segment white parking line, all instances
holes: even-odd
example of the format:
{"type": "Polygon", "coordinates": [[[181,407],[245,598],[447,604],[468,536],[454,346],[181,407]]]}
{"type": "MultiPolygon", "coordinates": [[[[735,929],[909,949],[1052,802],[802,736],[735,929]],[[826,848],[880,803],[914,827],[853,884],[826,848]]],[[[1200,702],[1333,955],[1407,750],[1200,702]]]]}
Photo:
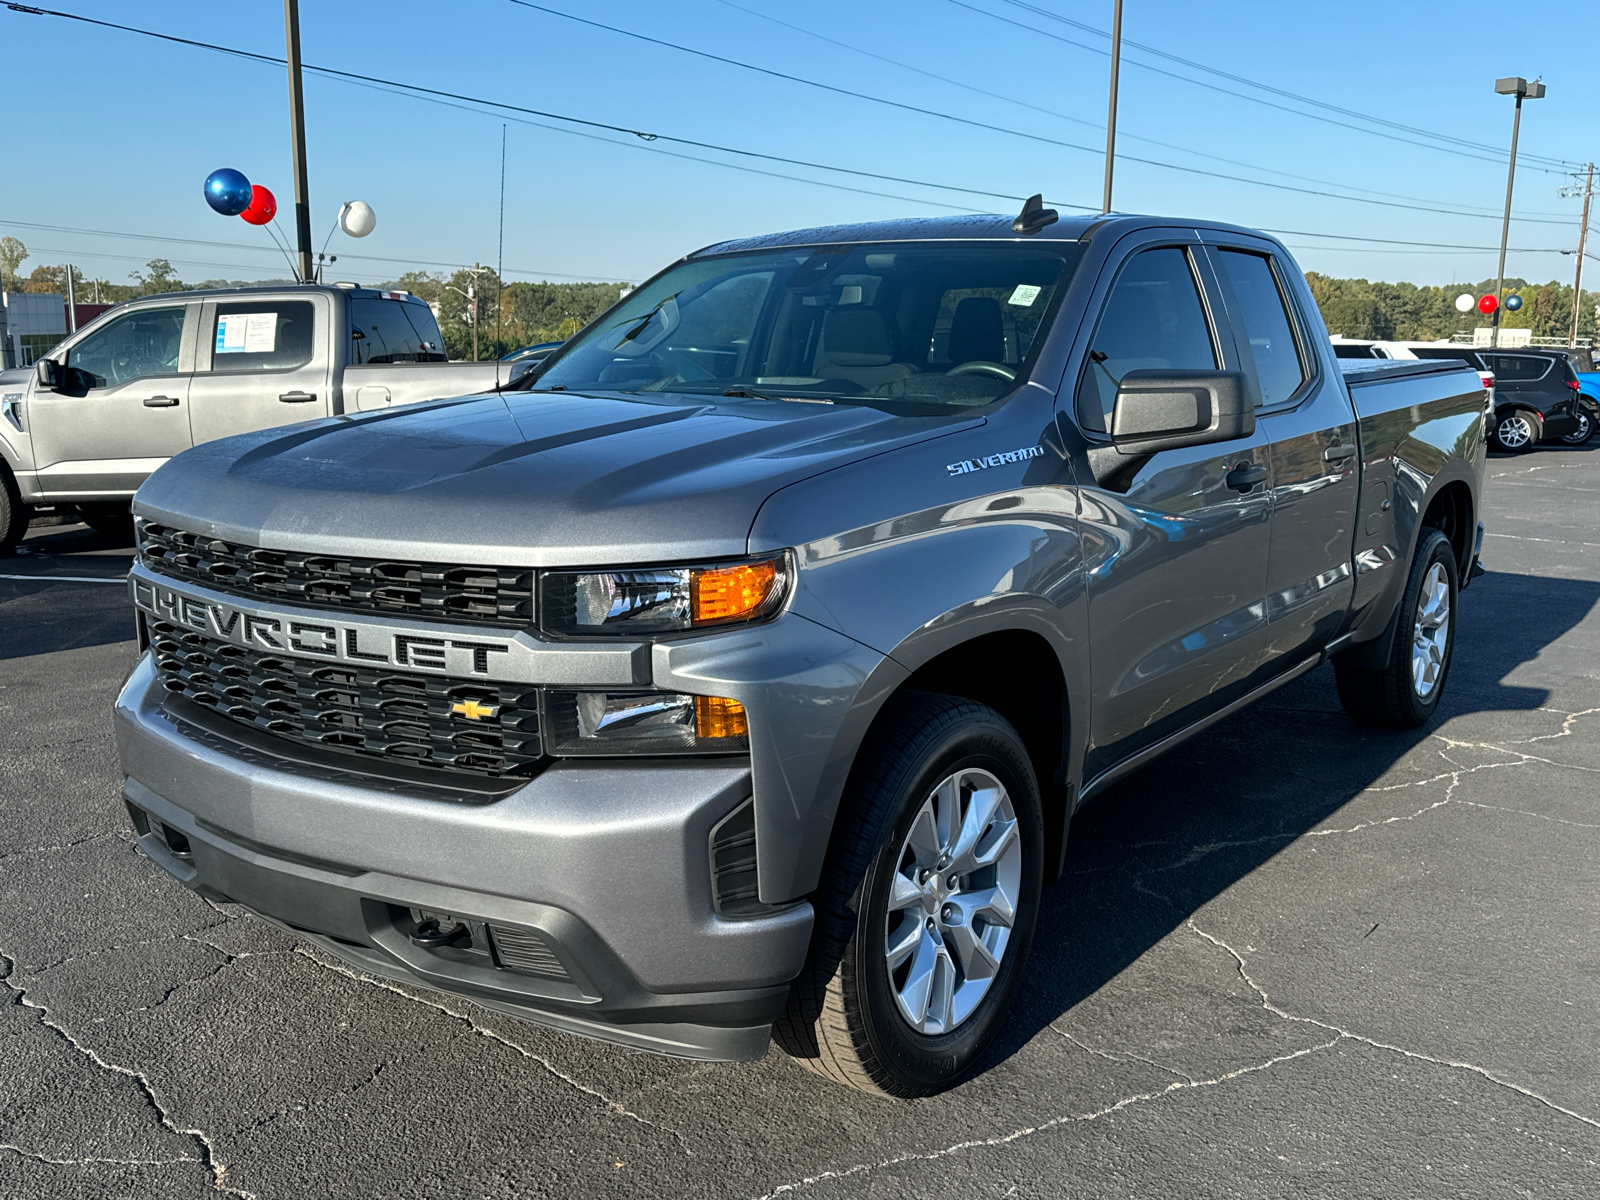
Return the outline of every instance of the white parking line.
{"type": "Polygon", "coordinates": [[[61,582],[126,584],[126,576],[112,577],[91,577],[12,574],[0,574],[0,580],[52,581],[61,582]]]}

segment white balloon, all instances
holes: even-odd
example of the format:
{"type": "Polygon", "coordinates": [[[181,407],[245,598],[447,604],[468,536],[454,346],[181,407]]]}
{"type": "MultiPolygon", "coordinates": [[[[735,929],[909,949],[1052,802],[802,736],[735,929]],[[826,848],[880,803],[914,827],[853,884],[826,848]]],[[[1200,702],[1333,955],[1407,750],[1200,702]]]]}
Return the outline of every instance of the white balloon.
{"type": "Polygon", "coordinates": [[[1476,306],[1477,302],[1474,296],[1469,293],[1463,293],[1458,296],[1455,301],[1455,306],[1459,312],[1466,313],[1472,311],[1476,306]]]}
{"type": "Polygon", "coordinates": [[[360,201],[352,201],[344,204],[339,211],[338,220],[339,227],[349,236],[357,238],[365,237],[372,232],[376,224],[375,213],[369,205],[360,201]]]}

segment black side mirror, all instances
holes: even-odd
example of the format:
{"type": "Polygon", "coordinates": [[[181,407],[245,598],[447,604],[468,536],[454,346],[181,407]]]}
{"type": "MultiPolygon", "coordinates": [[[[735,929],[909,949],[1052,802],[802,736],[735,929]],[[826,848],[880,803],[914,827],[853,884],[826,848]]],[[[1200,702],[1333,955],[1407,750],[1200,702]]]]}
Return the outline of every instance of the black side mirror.
{"type": "Polygon", "coordinates": [[[60,388],[61,374],[60,365],[52,359],[42,358],[35,363],[36,382],[38,390],[45,391],[56,391],[60,388]]]}
{"type": "Polygon", "coordinates": [[[1250,436],[1255,430],[1254,404],[1246,396],[1241,373],[1206,370],[1138,370],[1127,372],[1119,382],[1112,419],[1111,440],[1120,455],[1144,457],[1162,450],[1222,442],[1250,436]]]}

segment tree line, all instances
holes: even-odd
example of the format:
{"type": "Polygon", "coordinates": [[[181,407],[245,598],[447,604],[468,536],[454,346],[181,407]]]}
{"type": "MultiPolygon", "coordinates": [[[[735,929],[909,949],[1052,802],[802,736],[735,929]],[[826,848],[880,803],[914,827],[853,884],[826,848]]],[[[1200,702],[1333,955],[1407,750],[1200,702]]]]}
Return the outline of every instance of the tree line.
{"type": "MultiPolygon", "coordinates": [[[[1352,338],[1403,341],[1446,339],[1489,323],[1476,309],[1464,314],[1455,309],[1456,298],[1465,292],[1477,297],[1494,292],[1495,280],[1442,286],[1373,282],[1362,279],[1339,279],[1308,271],[1306,278],[1330,334],[1352,338]]],[[[1506,296],[1519,295],[1524,303],[1518,311],[1503,311],[1501,328],[1529,328],[1535,337],[1567,338],[1571,326],[1573,287],[1555,280],[1540,285],[1518,278],[1506,280],[1506,296]]],[[[1600,293],[1585,288],[1579,315],[1579,336],[1596,337],[1600,293]]]]}

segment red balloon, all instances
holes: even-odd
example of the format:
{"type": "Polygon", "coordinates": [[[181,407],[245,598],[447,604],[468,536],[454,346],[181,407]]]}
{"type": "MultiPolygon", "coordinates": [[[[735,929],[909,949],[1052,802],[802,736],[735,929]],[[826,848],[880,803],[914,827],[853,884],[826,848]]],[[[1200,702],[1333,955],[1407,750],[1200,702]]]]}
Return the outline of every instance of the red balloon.
{"type": "Polygon", "coordinates": [[[1477,306],[1480,312],[1486,315],[1491,314],[1499,307],[1496,297],[1492,294],[1486,294],[1480,298],[1477,306]]]}
{"type": "Polygon", "coordinates": [[[256,225],[264,225],[273,220],[277,210],[277,203],[272,191],[261,185],[255,183],[252,187],[252,199],[247,208],[239,214],[244,221],[256,225]]]}

